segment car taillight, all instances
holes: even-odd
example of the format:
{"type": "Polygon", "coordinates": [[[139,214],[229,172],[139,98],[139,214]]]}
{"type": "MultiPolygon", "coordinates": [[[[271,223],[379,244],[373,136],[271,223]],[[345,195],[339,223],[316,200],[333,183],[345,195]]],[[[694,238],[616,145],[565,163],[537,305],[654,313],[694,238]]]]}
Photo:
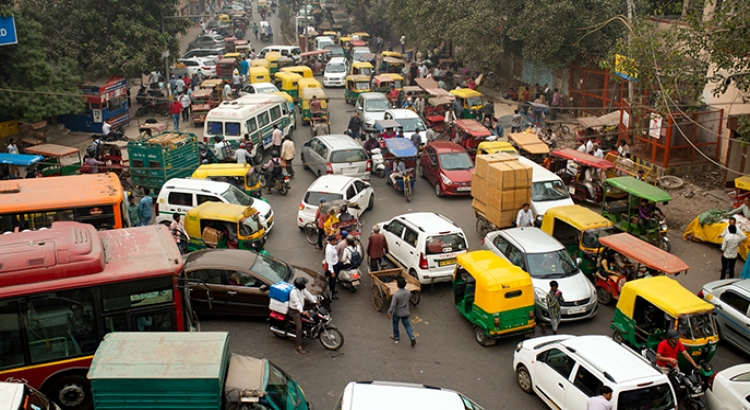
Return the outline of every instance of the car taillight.
{"type": "Polygon", "coordinates": [[[331,163],[327,163],[326,168],[326,173],[329,174],[333,174],[333,169],[331,163]]]}
{"type": "Polygon", "coordinates": [[[204,70],[210,70],[210,67],[208,66],[202,66],[201,68],[204,70]]]}
{"type": "Polygon", "coordinates": [[[534,320],[535,316],[534,311],[532,310],[530,310],[528,314],[529,318],[529,320],[534,320]]]}
{"type": "Polygon", "coordinates": [[[708,383],[708,389],[710,389],[712,390],[714,380],[717,374],[718,373],[715,373],[709,378],[708,383]]]}
{"type": "Polygon", "coordinates": [[[702,299],[704,298],[704,295],[703,290],[700,290],[697,294],[698,297],[702,299]]]}
{"type": "Polygon", "coordinates": [[[482,238],[481,244],[484,245],[486,240],[486,237],[482,238]]]}
{"type": "Polygon", "coordinates": [[[301,211],[305,209],[305,206],[303,202],[300,202],[298,210],[299,209],[301,211]]]}
{"type": "Polygon", "coordinates": [[[419,268],[424,270],[428,269],[428,263],[424,253],[420,253],[419,260],[419,268]]]}
{"type": "Polygon", "coordinates": [[[206,143],[208,143],[208,138],[204,136],[203,138],[203,142],[206,143]]]}
{"type": "Polygon", "coordinates": [[[371,170],[371,163],[369,159],[366,164],[366,171],[368,174],[371,170]]]}

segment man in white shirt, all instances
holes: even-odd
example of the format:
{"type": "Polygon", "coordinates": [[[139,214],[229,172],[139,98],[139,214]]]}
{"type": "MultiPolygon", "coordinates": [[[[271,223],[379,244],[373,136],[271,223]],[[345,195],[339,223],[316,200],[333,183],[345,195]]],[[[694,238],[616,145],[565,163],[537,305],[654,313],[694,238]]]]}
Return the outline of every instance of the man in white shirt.
{"type": "Polygon", "coordinates": [[[587,400],[586,410],[612,410],[612,405],[610,401],[612,397],[612,389],[607,386],[603,386],[599,396],[592,397],[587,400]]]}
{"type": "Polygon", "coordinates": [[[341,268],[341,264],[338,257],[338,253],[336,247],[336,235],[331,234],[328,238],[328,243],[325,249],[325,256],[326,270],[325,275],[328,279],[329,283],[329,288],[331,292],[333,300],[337,300],[336,292],[335,288],[336,284],[336,278],[341,268]]]}
{"type": "Polygon", "coordinates": [[[522,228],[527,227],[534,227],[534,220],[532,210],[531,212],[529,203],[524,203],[522,207],[518,212],[516,219],[516,227],[522,228]]]}
{"type": "Polygon", "coordinates": [[[405,52],[405,45],[406,39],[405,34],[402,34],[402,35],[399,41],[400,41],[401,49],[401,54],[404,54],[405,52]]]}
{"type": "Polygon", "coordinates": [[[397,184],[397,179],[403,177],[406,173],[406,166],[401,158],[397,158],[394,162],[392,167],[392,171],[389,177],[390,177],[391,181],[394,186],[397,184]]]}
{"type": "Polygon", "coordinates": [[[295,175],[292,163],[296,155],[295,147],[293,142],[290,136],[286,136],[282,145],[281,153],[281,157],[286,163],[286,170],[290,178],[294,178],[294,174],[295,175]]]}
{"type": "Polygon", "coordinates": [[[306,300],[312,303],[317,303],[317,301],[306,288],[307,279],[301,277],[294,280],[294,288],[289,295],[289,306],[288,315],[295,321],[295,333],[297,345],[296,350],[301,354],[307,354],[302,348],[302,328],[301,315],[309,316],[307,312],[304,311],[304,303],[306,300]]]}
{"type": "Polygon", "coordinates": [[[186,123],[190,120],[190,114],[191,100],[190,96],[186,93],[182,93],[179,98],[179,101],[183,108],[182,113],[182,121],[186,123]]]}
{"type": "Polygon", "coordinates": [[[746,235],[738,229],[736,225],[729,225],[727,228],[727,232],[724,236],[721,249],[723,251],[721,259],[721,274],[720,279],[733,279],[736,261],[738,254],[738,248],[741,243],[746,240],[746,235]]]}
{"type": "Polygon", "coordinates": [[[102,135],[106,136],[105,137],[109,134],[111,130],[111,126],[108,121],[104,121],[102,124],[102,135]]]}
{"type": "Polygon", "coordinates": [[[223,162],[228,159],[232,157],[232,152],[231,145],[227,140],[222,140],[220,136],[215,136],[214,139],[215,142],[213,150],[214,150],[214,154],[218,162],[223,162]]]}
{"type": "Polygon", "coordinates": [[[585,145],[586,146],[586,150],[585,152],[589,154],[593,154],[594,146],[594,141],[592,138],[588,138],[585,145]]]}

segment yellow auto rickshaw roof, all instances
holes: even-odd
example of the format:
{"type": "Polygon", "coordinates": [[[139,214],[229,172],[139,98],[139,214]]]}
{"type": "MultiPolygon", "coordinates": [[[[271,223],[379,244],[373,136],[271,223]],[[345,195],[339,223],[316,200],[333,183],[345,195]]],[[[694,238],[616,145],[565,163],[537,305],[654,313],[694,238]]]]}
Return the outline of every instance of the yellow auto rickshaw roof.
{"type": "Polygon", "coordinates": [[[484,94],[475,90],[473,90],[469,88],[461,88],[459,89],[455,89],[450,91],[450,93],[457,97],[462,98],[480,97],[484,94]]]}
{"type": "Polygon", "coordinates": [[[313,78],[303,78],[298,81],[298,87],[303,88],[322,88],[320,82],[313,78]]]}
{"type": "Polygon", "coordinates": [[[241,53],[237,52],[232,52],[234,53],[227,53],[223,55],[223,58],[231,58],[240,59],[241,57],[241,53]]]}
{"type": "Polygon", "coordinates": [[[293,103],[294,101],[293,97],[288,94],[288,93],[279,91],[281,92],[273,92],[269,93],[271,94],[283,97],[288,103],[293,103]]]}
{"type": "Polygon", "coordinates": [[[395,57],[382,57],[381,61],[392,65],[403,65],[406,63],[403,59],[395,57]]]}
{"type": "Polygon", "coordinates": [[[344,42],[348,42],[352,41],[352,37],[348,36],[343,36],[339,38],[339,43],[344,42]]]}
{"type": "Polygon", "coordinates": [[[271,62],[275,62],[276,61],[282,57],[282,53],[275,51],[270,51],[265,54],[264,59],[267,61],[271,62]]]}
{"type": "Polygon", "coordinates": [[[363,61],[358,61],[353,63],[352,62],[352,67],[361,68],[369,68],[374,69],[374,68],[371,63],[363,61]]]}
{"type": "Polygon", "coordinates": [[[269,68],[270,66],[270,62],[264,59],[256,58],[254,59],[253,59],[251,63],[251,67],[256,67],[269,68]]]}
{"type": "Polygon", "coordinates": [[[364,32],[354,32],[356,33],[352,33],[352,36],[366,37],[370,37],[370,35],[368,33],[364,32]]]}
{"type": "Polygon", "coordinates": [[[403,56],[401,53],[389,51],[384,51],[382,52],[381,53],[381,57],[392,57],[400,59],[404,57],[403,56]]]}
{"type": "Polygon", "coordinates": [[[356,82],[368,82],[369,84],[370,78],[370,77],[366,75],[347,75],[346,77],[346,81],[349,82],[351,81],[356,82]]]}
{"type": "Polygon", "coordinates": [[[735,187],[744,190],[750,190],[750,176],[743,176],[735,179],[735,187]]]}
{"type": "Polygon", "coordinates": [[[311,100],[314,95],[317,99],[322,101],[326,100],[327,102],[328,98],[322,88],[309,87],[311,88],[305,88],[300,90],[300,98],[303,100],[311,100]]]}
{"type": "Polygon", "coordinates": [[[392,78],[383,74],[381,74],[374,77],[376,84],[379,85],[382,83],[392,83],[396,80],[392,78]]]}
{"type": "Polygon", "coordinates": [[[217,86],[222,85],[223,81],[224,80],[218,79],[207,79],[209,80],[204,80],[202,84],[201,85],[202,88],[213,88],[217,86]]]}
{"type": "Polygon", "coordinates": [[[522,149],[532,154],[549,154],[549,146],[538,138],[534,133],[526,132],[522,132],[520,133],[513,133],[509,134],[509,139],[513,141],[522,149]]]}
{"type": "Polygon", "coordinates": [[[666,276],[658,276],[640,279],[627,282],[622,288],[617,307],[623,313],[632,319],[636,297],[641,297],[654,305],[672,317],[677,318],[684,315],[708,312],[713,310],[713,305],[703,300],[685,288],[677,281],[666,276]]]}
{"type": "Polygon", "coordinates": [[[289,67],[284,67],[281,72],[280,70],[274,74],[274,78],[289,80],[291,80],[295,79],[299,80],[303,78],[302,76],[294,72],[284,71],[283,72],[284,68],[288,68],[289,67]]]}
{"type": "Polygon", "coordinates": [[[604,228],[613,226],[613,223],[602,215],[580,205],[567,205],[563,206],[559,206],[548,209],[544,216],[546,221],[549,214],[550,220],[557,218],[581,231],[593,229],[604,228]]]}
{"type": "Polygon", "coordinates": [[[504,259],[487,250],[480,250],[457,255],[457,263],[467,271],[476,281],[475,297],[474,303],[489,313],[493,313],[525,306],[534,306],[534,294],[532,281],[528,273],[504,259]],[[511,298],[504,297],[504,292],[516,292],[521,291],[521,295],[511,298]]]}
{"type": "Polygon", "coordinates": [[[245,177],[252,167],[248,164],[216,163],[218,164],[204,164],[199,166],[192,174],[192,178],[201,179],[205,179],[211,177],[225,176],[230,177],[245,177]]]}
{"type": "Polygon", "coordinates": [[[216,220],[239,223],[244,218],[253,215],[258,211],[253,207],[247,207],[242,205],[219,202],[208,201],[190,210],[186,213],[186,218],[191,219],[195,218],[216,220]]]}
{"type": "Polygon", "coordinates": [[[294,66],[290,66],[282,68],[281,70],[297,74],[301,72],[310,74],[309,76],[305,76],[303,77],[308,78],[312,77],[313,72],[311,68],[306,66],[300,65],[296,65],[294,66]]]}
{"type": "Polygon", "coordinates": [[[331,35],[336,36],[338,33],[334,31],[323,31],[322,35],[325,36],[329,36],[331,35]]]}
{"type": "Polygon", "coordinates": [[[513,153],[517,154],[517,150],[508,142],[500,141],[484,141],[477,146],[477,150],[484,150],[491,154],[502,152],[507,153],[513,153]]]}
{"type": "Polygon", "coordinates": [[[384,73],[380,75],[389,77],[395,80],[404,80],[404,77],[399,74],[393,73],[384,73]]]}

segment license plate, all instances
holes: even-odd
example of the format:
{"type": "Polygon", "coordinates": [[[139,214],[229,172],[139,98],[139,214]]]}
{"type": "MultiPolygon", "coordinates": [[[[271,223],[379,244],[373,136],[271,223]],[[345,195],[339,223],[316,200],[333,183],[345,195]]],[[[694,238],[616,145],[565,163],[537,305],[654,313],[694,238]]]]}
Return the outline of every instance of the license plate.
{"type": "Polygon", "coordinates": [[[457,188],[458,193],[459,192],[462,192],[471,191],[471,187],[461,187],[457,188]]]}
{"type": "Polygon", "coordinates": [[[569,308],[568,311],[569,314],[578,314],[583,313],[587,310],[586,309],[585,307],[575,307],[573,308],[569,308]]]}
{"type": "Polygon", "coordinates": [[[355,167],[346,167],[348,168],[343,168],[343,173],[346,174],[354,174],[357,172],[357,168],[355,167]]]}
{"type": "Polygon", "coordinates": [[[359,282],[361,281],[357,280],[352,282],[352,286],[357,286],[361,283],[359,282]]]}
{"type": "Polygon", "coordinates": [[[456,258],[450,258],[452,259],[447,259],[438,261],[438,265],[441,267],[443,266],[452,265],[456,264],[456,258]]]}

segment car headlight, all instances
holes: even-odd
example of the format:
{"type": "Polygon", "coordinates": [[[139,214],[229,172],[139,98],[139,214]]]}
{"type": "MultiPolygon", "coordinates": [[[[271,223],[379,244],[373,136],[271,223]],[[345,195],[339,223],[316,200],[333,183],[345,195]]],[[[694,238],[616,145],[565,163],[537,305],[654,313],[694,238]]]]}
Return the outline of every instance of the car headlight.
{"type": "Polygon", "coordinates": [[[597,291],[595,286],[591,281],[587,280],[586,281],[589,287],[591,294],[594,299],[596,299],[597,291]]]}
{"type": "Polygon", "coordinates": [[[546,301],[546,295],[545,291],[540,288],[534,288],[535,297],[536,301],[541,303],[546,301]]]}
{"type": "Polygon", "coordinates": [[[439,174],[441,179],[444,184],[449,185],[453,184],[453,182],[443,174],[439,174]]]}
{"type": "Polygon", "coordinates": [[[515,351],[517,353],[521,351],[523,347],[523,342],[519,342],[516,346],[515,351]]]}

